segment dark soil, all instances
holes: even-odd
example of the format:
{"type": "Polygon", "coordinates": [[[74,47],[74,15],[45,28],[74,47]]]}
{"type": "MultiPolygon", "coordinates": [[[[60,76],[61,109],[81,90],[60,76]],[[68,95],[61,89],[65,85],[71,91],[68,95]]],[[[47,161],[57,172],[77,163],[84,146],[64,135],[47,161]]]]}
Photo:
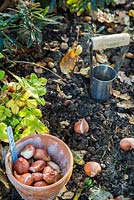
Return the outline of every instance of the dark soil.
{"type": "MultiPolygon", "coordinates": [[[[134,198],[134,151],[124,151],[120,149],[119,144],[120,140],[125,137],[133,137],[134,131],[134,125],[129,123],[129,118],[122,118],[118,115],[121,113],[132,115],[134,114],[134,110],[130,109],[118,108],[117,105],[121,100],[112,95],[106,102],[98,102],[90,98],[90,78],[86,78],[79,74],[73,73],[68,76],[61,74],[59,67],[59,62],[66,51],[61,49],[57,51],[51,51],[47,50],[43,51],[43,55],[41,54],[38,55],[35,51],[29,55],[24,53],[19,55],[19,60],[32,61],[41,61],[51,57],[55,65],[56,72],[62,79],[59,78],[52,73],[44,69],[42,74],[37,75],[46,77],[48,81],[47,88],[47,93],[45,97],[46,101],[46,106],[42,107],[43,117],[43,122],[49,127],[51,134],[56,136],[63,140],[70,148],[72,150],[86,150],[87,152],[84,157],[84,162],[93,161],[101,162],[102,169],[102,173],[92,179],[94,183],[97,187],[101,187],[110,192],[115,197],[122,194],[125,197],[134,198]],[[87,121],[90,127],[88,133],[81,135],[74,133],[73,127],[75,122],[84,117],[87,121]],[[57,84],[59,84],[61,91],[64,91],[65,96],[61,96],[57,90],[57,84]]],[[[66,19],[66,27],[62,30],[61,28],[58,33],[51,30],[45,32],[45,38],[48,43],[56,40],[61,44],[61,36],[67,35],[69,39],[68,44],[71,47],[77,36],[76,26],[82,22],[79,18],[74,20],[70,23],[68,19],[66,19]]],[[[72,176],[67,186],[67,190],[74,192],[74,196],[82,186],[85,179],[87,177],[83,169],[84,166],[76,164],[74,168],[72,176]]],[[[134,101],[133,91],[134,93],[134,84],[130,85],[120,81],[117,77],[113,84],[113,89],[119,90],[122,93],[126,93],[131,97],[131,101],[134,101]]],[[[21,198],[14,188],[6,189],[4,185],[0,181],[0,199],[21,200],[21,198]]],[[[18,64],[10,70],[18,75],[23,76],[30,74],[34,70],[30,65],[18,64]]],[[[125,72],[127,76],[134,74],[134,59],[125,58],[120,70],[125,72]]],[[[113,62],[113,57],[117,55],[120,51],[120,48],[105,50],[111,64],[113,62]]],[[[83,191],[79,199],[82,200],[88,200],[88,196],[90,195],[90,190],[89,188],[83,191]]],[[[132,42],[128,51],[134,54],[134,46],[132,42]]],[[[87,55],[83,53],[81,57],[86,60],[88,60],[88,53],[87,55]]],[[[12,55],[13,58],[17,57],[16,55],[12,55]]],[[[78,66],[82,65],[78,62],[78,66]]]]}

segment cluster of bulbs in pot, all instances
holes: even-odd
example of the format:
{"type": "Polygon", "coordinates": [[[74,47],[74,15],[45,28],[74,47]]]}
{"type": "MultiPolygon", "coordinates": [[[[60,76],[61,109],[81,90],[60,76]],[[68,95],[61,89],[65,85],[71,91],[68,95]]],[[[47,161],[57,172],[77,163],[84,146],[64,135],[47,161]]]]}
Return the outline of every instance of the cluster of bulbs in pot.
{"type": "Polygon", "coordinates": [[[13,165],[13,174],[16,179],[23,184],[35,187],[41,187],[46,186],[52,184],[56,182],[62,178],[62,173],[60,168],[58,164],[52,161],[51,157],[50,157],[45,149],[37,148],[36,148],[31,144],[27,144],[21,151],[19,155],[19,157],[13,165]]]}

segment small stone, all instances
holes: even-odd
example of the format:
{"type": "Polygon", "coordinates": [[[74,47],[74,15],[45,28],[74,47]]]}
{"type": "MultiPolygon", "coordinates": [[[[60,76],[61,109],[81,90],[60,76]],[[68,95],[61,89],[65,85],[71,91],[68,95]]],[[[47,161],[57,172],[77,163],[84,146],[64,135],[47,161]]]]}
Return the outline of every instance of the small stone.
{"type": "Polygon", "coordinates": [[[91,20],[91,17],[89,16],[85,16],[83,19],[83,21],[88,22],[92,21],[91,20]]]}
{"type": "Polygon", "coordinates": [[[128,175],[126,174],[124,174],[124,180],[128,180],[128,175]]]}
{"type": "Polygon", "coordinates": [[[108,29],[107,27],[107,32],[110,33],[114,33],[114,29],[110,27],[108,29]]]}
{"type": "Polygon", "coordinates": [[[68,199],[72,199],[74,195],[74,192],[68,191],[63,194],[62,199],[66,199],[64,200],[68,199]]]}
{"type": "Polygon", "coordinates": [[[54,65],[55,66],[53,62],[49,61],[51,62],[48,62],[48,67],[52,69],[53,67],[54,69],[54,65]]]}
{"type": "Polygon", "coordinates": [[[46,57],[45,59],[45,63],[46,61],[48,63],[53,61],[53,58],[49,57],[46,57]]]}
{"type": "Polygon", "coordinates": [[[67,50],[68,48],[68,44],[66,42],[62,42],[60,46],[62,48],[60,49],[67,50]]]}
{"type": "Polygon", "coordinates": [[[57,73],[57,69],[55,68],[51,69],[56,73],[57,73]]]}
{"type": "Polygon", "coordinates": [[[130,52],[129,52],[127,53],[126,53],[125,57],[128,58],[134,58],[134,54],[130,52]]]}

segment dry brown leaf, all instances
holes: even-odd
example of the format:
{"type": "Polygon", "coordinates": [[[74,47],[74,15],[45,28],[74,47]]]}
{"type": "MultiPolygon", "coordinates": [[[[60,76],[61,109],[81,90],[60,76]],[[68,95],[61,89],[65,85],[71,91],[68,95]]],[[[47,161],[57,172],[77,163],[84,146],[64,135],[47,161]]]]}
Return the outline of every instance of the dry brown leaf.
{"type": "Polygon", "coordinates": [[[110,23],[114,21],[114,15],[113,14],[104,12],[99,9],[98,10],[97,17],[98,21],[102,22],[103,24],[103,22],[110,23]]]}
{"type": "Polygon", "coordinates": [[[132,81],[130,76],[130,78],[126,76],[125,72],[121,71],[119,71],[118,74],[118,78],[119,78],[121,82],[127,83],[128,85],[132,85],[132,81]]]}
{"type": "Polygon", "coordinates": [[[117,103],[117,107],[123,108],[126,109],[134,108],[134,102],[132,102],[129,100],[125,100],[121,102],[119,102],[117,103]]]}
{"type": "Polygon", "coordinates": [[[127,93],[121,94],[120,91],[114,90],[112,90],[112,94],[117,98],[119,98],[125,100],[129,100],[130,98],[130,97],[127,93]]]}
{"type": "Polygon", "coordinates": [[[134,115],[131,115],[133,116],[128,115],[129,121],[129,123],[134,125],[134,115]]]}
{"type": "Polygon", "coordinates": [[[108,59],[106,55],[104,54],[100,54],[96,53],[96,58],[97,62],[102,63],[100,64],[108,63],[108,59]]]}
{"type": "Polygon", "coordinates": [[[85,67],[87,68],[81,68],[79,72],[81,75],[87,78],[89,78],[89,75],[90,67],[85,67]]]}
{"type": "Polygon", "coordinates": [[[128,118],[129,119],[129,123],[134,125],[134,115],[130,116],[129,114],[123,113],[117,113],[120,117],[121,118],[126,119],[124,118],[128,118]]]}
{"type": "Polygon", "coordinates": [[[82,48],[79,44],[76,48],[70,48],[67,52],[62,59],[60,63],[60,68],[62,73],[64,74],[68,74],[74,70],[78,57],[82,52],[82,48]]]}
{"type": "Polygon", "coordinates": [[[6,176],[4,173],[4,172],[0,167],[0,183],[1,181],[8,190],[10,187],[10,185],[6,176]]]}
{"type": "Polygon", "coordinates": [[[67,96],[60,88],[59,84],[57,84],[57,88],[56,89],[58,93],[58,96],[62,99],[71,99],[73,97],[70,95],[67,96]]]}

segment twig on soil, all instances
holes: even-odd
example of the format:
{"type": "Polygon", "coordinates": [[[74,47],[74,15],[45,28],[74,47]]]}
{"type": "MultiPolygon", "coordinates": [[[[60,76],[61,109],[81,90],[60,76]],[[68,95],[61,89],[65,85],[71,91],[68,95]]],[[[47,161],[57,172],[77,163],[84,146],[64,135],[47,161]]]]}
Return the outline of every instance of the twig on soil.
{"type": "MultiPolygon", "coordinates": [[[[48,71],[55,75],[55,76],[59,78],[64,82],[66,83],[68,81],[64,79],[60,76],[51,70],[41,65],[34,62],[24,61],[18,61],[20,60],[16,61],[10,60],[8,57],[7,60],[8,62],[16,64],[17,63],[28,64],[34,66],[39,67],[48,71]]],[[[10,68],[9,66],[8,68],[10,68]]]]}

